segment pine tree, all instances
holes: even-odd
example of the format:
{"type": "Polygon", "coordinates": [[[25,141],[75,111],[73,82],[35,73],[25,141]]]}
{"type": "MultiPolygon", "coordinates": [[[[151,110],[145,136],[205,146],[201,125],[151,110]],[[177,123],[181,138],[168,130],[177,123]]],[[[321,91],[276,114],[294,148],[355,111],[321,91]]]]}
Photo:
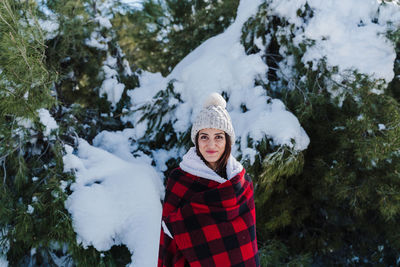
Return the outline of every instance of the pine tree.
{"type": "Polygon", "coordinates": [[[91,141],[101,130],[121,130],[125,125],[120,119],[129,103],[126,93],[127,89],[136,87],[138,83],[137,77],[131,70],[123,52],[117,43],[115,31],[104,17],[113,14],[101,14],[107,12],[99,1],[75,1],[62,0],[58,1],[50,1],[47,6],[50,11],[57,15],[59,27],[53,37],[46,41],[47,68],[55,70],[61,77],[55,85],[58,101],[62,102],[62,106],[68,108],[68,112],[59,108],[57,116],[65,118],[67,129],[70,124],[75,125],[76,134],[70,131],[69,135],[76,135],[91,141]]]}
{"type": "MultiPolygon", "coordinates": [[[[391,96],[384,81],[371,78],[356,71],[339,72],[338,68],[328,66],[325,59],[320,60],[317,66],[309,66],[304,64],[301,59],[304,54],[314,43],[310,40],[296,45],[293,39],[299,29],[281,17],[269,15],[268,2],[260,7],[258,15],[247,22],[242,39],[248,54],[261,52],[255,41],[260,38],[267,49],[264,52],[267,63],[270,67],[268,73],[269,83],[263,85],[270,95],[282,99],[290,110],[297,116],[311,140],[311,144],[303,156],[294,154],[284,150],[280,153],[273,152],[263,160],[262,168],[257,167],[254,171],[259,173],[256,199],[258,219],[257,229],[262,240],[268,244],[280,244],[275,246],[277,255],[286,254],[280,262],[289,262],[298,256],[313,255],[313,262],[320,265],[339,264],[345,265],[354,262],[367,262],[394,266],[397,260],[399,247],[398,238],[399,207],[398,158],[399,145],[398,140],[399,102],[391,96]],[[337,74],[343,78],[341,83],[336,82],[337,74]],[[288,76],[287,68],[291,68],[291,75],[288,76]]],[[[297,11],[298,17],[305,21],[313,17],[313,10],[306,4],[303,9],[297,11]]],[[[389,32],[390,39],[398,44],[398,31],[389,32]]],[[[397,88],[394,80],[390,88],[395,96],[397,88]]],[[[395,70],[400,65],[397,60],[395,70]]],[[[267,261],[275,262],[273,257],[267,261]]]]}
{"type": "MultiPolygon", "coordinates": [[[[138,83],[136,74],[131,71],[124,54],[116,41],[116,33],[107,17],[113,16],[113,8],[106,5],[107,1],[52,1],[47,3],[47,8],[57,15],[58,30],[47,42],[47,68],[56,70],[60,75],[60,79],[54,84],[60,104],[56,112],[56,116],[60,121],[60,126],[64,131],[63,139],[72,146],[76,146],[76,136],[90,141],[99,133],[104,130],[121,130],[126,127],[133,127],[121,120],[122,115],[127,111],[126,107],[130,104],[126,93],[128,89],[136,87],[138,83]]],[[[125,265],[130,262],[130,254],[126,246],[115,246],[105,252],[100,252],[91,247],[84,249],[76,245],[66,253],[71,254],[75,263],[86,266],[106,266],[125,265]]],[[[68,186],[65,191],[70,194],[68,186]]]]}
{"type": "MultiPolygon", "coordinates": [[[[42,1],[39,5],[33,1],[4,1],[0,3],[0,139],[0,251],[6,254],[10,265],[58,265],[109,266],[124,265],[130,262],[129,251],[123,246],[114,246],[110,251],[100,252],[91,247],[85,249],[77,243],[71,219],[64,206],[74,179],[73,173],[64,173],[62,159],[64,143],[74,145],[76,135],[91,141],[100,131],[143,127],[146,133],[132,143],[133,153],[146,153],[155,159],[159,151],[173,153],[175,158],[167,159],[165,173],[178,165],[179,157],[190,145],[190,131],[175,131],[176,113],[183,101],[173,79],[146,104],[139,107],[131,107],[127,91],[138,86],[138,77],[143,71],[131,72],[126,58],[137,68],[167,74],[187,54],[209,37],[221,32],[232,22],[238,1],[145,1],[142,10],[116,15],[112,21],[117,28],[109,27],[102,7],[103,1],[73,0],[42,1]],[[55,23],[58,29],[46,33],[37,18],[55,23]],[[59,128],[47,128],[44,117],[55,119],[59,128]]],[[[325,59],[306,65],[300,58],[315,44],[312,39],[297,43],[293,38],[302,30],[283,18],[272,15],[266,0],[256,16],[248,20],[243,29],[242,42],[247,54],[262,53],[268,67],[267,80],[257,80],[270,97],[281,99],[297,117],[312,141],[306,152],[299,152],[288,146],[273,146],[268,135],[259,140],[246,139],[247,146],[258,152],[254,160],[238,156],[256,183],[257,233],[262,266],[292,265],[297,266],[321,265],[378,264],[393,266],[398,263],[399,240],[400,186],[399,182],[400,158],[399,124],[400,116],[399,76],[389,84],[353,70],[343,71],[329,65],[325,59]]],[[[400,74],[400,31],[392,26],[387,36],[397,47],[396,75],[400,74]]],[[[307,3],[296,14],[305,23],[314,16],[313,11],[307,3]]]]}
{"type": "Polygon", "coordinates": [[[117,16],[112,22],[115,23],[120,45],[127,55],[129,62],[134,62],[138,68],[153,72],[160,72],[165,76],[172,70],[174,66],[195,48],[210,37],[222,32],[233,22],[239,2],[238,0],[209,1],[175,0],[147,0],[142,2],[143,8],[132,12],[117,16]]]}
{"type": "Polygon", "coordinates": [[[47,110],[54,107],[55,102],[51,92],[56,73],[47,70],[44,64],[45,54],[45,49],[43,33],[35,19],[35,7],[30,3],[14,1],[3,1],[0,5],[0,25],[1,37],[0,44],[2,52],[0,58],[0,118],[1,162],[2,166],[0,173],[2,178],[0,182],[0,228],[4,234],[1,241],[2,251],[6,252],[10,265],[27,264],[30,260],[30,254],[37,259],[33,263],[42,264],[53,262],[50,255],[55,249],[56,243],[51,247],[50,242],[75,238],[66,234],[64,230],[73,228],[63,205],[63,200],[66,196],[60,188],[60,180],[67,178],[62,172],[61,151],[63,146],[57,138],[57,129],[50,131],[43,123],[41,113],[49,114],[47,110]]]}
{"type": "Polygon", "coordinates": [[[65,143],[74,145],[76,136],[84,137],[89,140],[103,129],[121,129],[123,125],[120,116],[127,104],[126,91],[127,87],[136,87],[137,77],[131,72],[122,52],[115,40],[115,33],[109,28],[95,2],[89,1],[56,1],[42,2],[39,6],[34,2],[2,1],[0,9],[1,48],[3,52],[0,57],[1,121],[0,135],[1,145],[1,174],[0,207],[1,251],[5,252],[10,265],[56,265],[71,266],[75,264],[86,266],[112,266],[130,263],[130,252],[123,246],[115,246],[109,251],[101,253],[92,247],[85,249],[77,242],[69,213],[65,210],[64,203],[70,193],[70,186],[74,180],[73,173],[64,173],[62,157],[65,143]],[[59,26],[56,30],[48,32],[41,27],[47,21],[59,26]],[[48,129],[46,118],[57,124],[58,128],[48,129]],[[109,90],[114,86],[118,86],[119,91],[109,90]],[[98,41],[99,49],[93,45],[94,41],[98,41]]]}

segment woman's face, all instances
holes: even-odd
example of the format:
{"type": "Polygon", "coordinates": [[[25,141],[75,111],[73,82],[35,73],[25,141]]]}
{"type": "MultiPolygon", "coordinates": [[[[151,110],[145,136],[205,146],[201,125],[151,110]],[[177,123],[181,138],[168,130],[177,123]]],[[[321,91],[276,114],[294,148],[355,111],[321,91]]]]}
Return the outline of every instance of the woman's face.
{"type": "Polygon", "coordinates": [[[218,161],[221,157],[224,152],[225,148],[226,141],[225,137],[225,133],[224,131],[212,128],[207,128],[199,131],[198,142],[199,150],[201,154],[204,158],[209,164],[211,168],[215,169],[218,161]]]}

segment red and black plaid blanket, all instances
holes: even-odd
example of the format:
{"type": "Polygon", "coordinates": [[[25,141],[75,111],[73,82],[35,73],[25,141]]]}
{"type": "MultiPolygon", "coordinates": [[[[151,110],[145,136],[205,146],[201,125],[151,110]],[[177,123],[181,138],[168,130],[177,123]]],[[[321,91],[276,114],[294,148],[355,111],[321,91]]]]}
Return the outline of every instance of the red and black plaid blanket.
{"type": "Polygon", "coordinates": [[[223,183],[219,183],[211,180],[192,175],[178,168],[169,175],[166,190],[162,218],[173,238],[169,237],[162,228],[161,234],[158,267],[184,266],[197,267],[226,267],[230,266],[253,267],[258,267],[259,263],[255,224],[255,211],[252,181],[243,168],[239,174],[223,183]]]}

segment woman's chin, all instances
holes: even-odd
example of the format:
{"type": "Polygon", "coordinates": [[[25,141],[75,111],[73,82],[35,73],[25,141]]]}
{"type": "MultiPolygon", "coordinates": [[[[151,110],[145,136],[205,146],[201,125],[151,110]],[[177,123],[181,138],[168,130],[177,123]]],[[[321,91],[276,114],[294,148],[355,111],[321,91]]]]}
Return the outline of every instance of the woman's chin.
{"type": "Polygon", "coordinates": [[[213,164],[217,162],[218,161],[217,157],[208,157],[204,159],[210,164],[213,164]]]}

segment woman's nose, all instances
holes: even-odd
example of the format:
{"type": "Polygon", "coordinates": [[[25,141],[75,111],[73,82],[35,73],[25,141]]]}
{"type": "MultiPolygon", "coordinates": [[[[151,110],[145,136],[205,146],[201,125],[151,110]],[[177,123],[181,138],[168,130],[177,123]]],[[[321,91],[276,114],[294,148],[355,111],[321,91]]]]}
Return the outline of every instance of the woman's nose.
{"type": "Polygon", "coordinates": [[[215,144],[215,140],[211,139],[210,139],[208,143],[210,147],[211,146],[214,146],[215,144]]]}

